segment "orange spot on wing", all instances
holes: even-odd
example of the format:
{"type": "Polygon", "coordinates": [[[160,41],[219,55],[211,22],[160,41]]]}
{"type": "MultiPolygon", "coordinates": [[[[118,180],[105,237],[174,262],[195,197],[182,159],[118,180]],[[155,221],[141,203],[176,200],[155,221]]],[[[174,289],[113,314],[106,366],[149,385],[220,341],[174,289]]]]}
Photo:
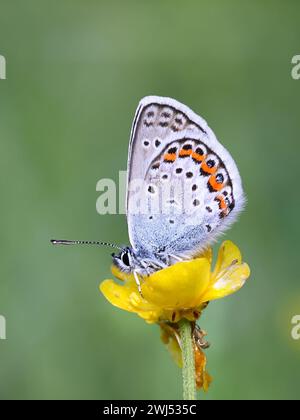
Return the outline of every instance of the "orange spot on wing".
{"type": "Polygon", "coordinates": [[[213,174],[217,171],[217,167],[214,167],[216,166],[210,168],[206,163],[204,160],[201,165],[201,169],[205,172],[209,174],[213,174]]]}
{"type": "Polygon", "coordinates": [[[227,205],[223,196],[221,195],[217,196],[216,198],[219,202],[219,206],[221,210],[225,210],[227,209],[227,205]]]}
{"type": "Polygon", "coordinates": [[[193,152],[192,153],[192,149],[187,150],[181,149],[179,153],[179,157],[191,156],[193,152]]]}
{"type": "Polygon", "coordinates": [[[221,184],[216,181],[216,177],[217,176],[213,175],[211,177],[210,175],[209,181],[208,181],[211,187],[216,191],[218,191],[222,189],[224,185],[224,183],[221,183],[221,184]]]}
{"type": "Polygon", "coordinates": [[[199,162],[199,163],[203,161],[205,157],[204,155],[201,155],[195,152],[192,152],[192,157],[195,161],[199,162]]]}
{"type": "Polygon", "coordinates": [[[169,162],[174,162],[176,159],[177,158],[176,153],[168,153],[164,155],[164,161],[169,162]]]}

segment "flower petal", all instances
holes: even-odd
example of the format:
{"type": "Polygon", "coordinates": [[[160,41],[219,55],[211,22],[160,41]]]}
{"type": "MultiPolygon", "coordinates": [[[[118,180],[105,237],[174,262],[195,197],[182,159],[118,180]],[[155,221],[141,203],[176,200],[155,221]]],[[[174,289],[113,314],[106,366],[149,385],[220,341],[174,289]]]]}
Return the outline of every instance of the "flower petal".
{"type": "Polygon", "coordinates": [[[139,311],[137,314],[149,324],[157,323],[160,321],[161,317],[161,311],[159,310],[155,311],[139,311]]]}
{"type": "Polygon", "coordinates": [[[245,263],[240,264],[236,264],[223,271],[223,275],[217,278],[215,282],[209,287],[202,297],[202,301],[209,301],[227,296],[239,290],[245,283],[250,274],[250,267],[245,263]]]}
{"type": "Polygon", "coordinates": [[[232,242],[228,240],[222,243],[219,249],[216,265],[212,276],[212,280],[216,278],[220,272],[221,273],[224,270],[233,265],[241,263],[242,259],[241,253],[238,247],[232,242]]]}
{"type": "Polygon", "coordinates": [[[108,301],[113,305],[119,308],[127,311],[136,313],[147,322],[151,323],[158,322],[161,316],[161,310],[154,305],[150,304],[141,297],[137,291],[136,283],[127,283],[124,285],[118,285],[115,281],[111,280],[104,280],[100,285],[100,290],[108,301]]]}
{"type": "Polygon", "coordinates": [[[136,312],[136,310],[131,303],[130,296],[132,292],[131,288],[123,286],[118,284],[112,280],[104,280],[100,285],[100,290],[108,301],[113,305],[121,309],[126,310],[130,312],[136,312]]]}
{"type": "Polygon", "coordinates": [[[179,366],[178,367],[182,368],[182,354],[180,346],[180,337],[176,330],[169,325],[164,323],[160,323],[161,331],[161,339],[162,341],[166,346],[175,363],[179,366]]]}
{"type": "Polygon", "coordinates": [[[207,258],[198,258],[191,261],[178,263],[165,269],[159,271],[146,278],[142,286],[142,292],[145,299],[161,308],[173,310],[176,309],[187,309],[195,307],[199,302],[201,296],[208,286],[210,278],[210,264],[207,258]]]}

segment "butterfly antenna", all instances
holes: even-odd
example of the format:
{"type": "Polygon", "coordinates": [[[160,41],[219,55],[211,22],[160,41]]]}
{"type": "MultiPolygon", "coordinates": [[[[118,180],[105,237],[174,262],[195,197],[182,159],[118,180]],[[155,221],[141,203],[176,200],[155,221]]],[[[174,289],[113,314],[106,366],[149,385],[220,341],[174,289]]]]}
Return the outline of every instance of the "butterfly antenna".
{"type": "Polygon", "coordinates": [[[72,240],[51,240],[51,243],[54,245],[87,245],[106,246],[110,247],[120,250],[123,248],[117,246],[117,245],[106,242],[94,241],[90,241],[72,240]]]}

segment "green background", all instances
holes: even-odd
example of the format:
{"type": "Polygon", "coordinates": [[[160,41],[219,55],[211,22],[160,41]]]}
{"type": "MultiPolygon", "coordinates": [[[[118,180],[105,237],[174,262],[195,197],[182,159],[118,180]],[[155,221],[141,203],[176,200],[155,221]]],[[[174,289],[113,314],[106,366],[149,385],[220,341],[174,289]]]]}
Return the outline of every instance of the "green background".
{"type": "Polygon", "coordinates": [[[99,216],[96,212],[96,182],[102,178],[118,179],[118,171],[126,169],[129,132],[136,106],[141,97],[150,94],[171,96],[185,103],[204,117],[237,161],[248,198],[247,209],[226,236],[238,244],[252,270],[251,280],[238,294],[211,304],[204,315],[200,325],[209,332],[208,368],[214,379],[209,392],[200,398],[275,399],[298,399],[300,386],[300,342],[291,340],[291,317],[300,313],[299,254],[299,116],[300,82],[291,78],[291,57],[300,53],[299,2],[295,1],[139,1],[82,1],[0,0],[0,53],[7,59],[7,80],[0,80],[0,236],[0,313],[7,318],[7,341],[0,341],[0,397],[29,399],[181,399],[181,374],[160,342],[158,327],[146,325],[139,317],[113,308],[98,291],[100,281],[110,276],[110,250],[94,248],[53,248],[48,241],[53,237],[108,240],[118,243],[129,243],[125,216],[99,216]]]}

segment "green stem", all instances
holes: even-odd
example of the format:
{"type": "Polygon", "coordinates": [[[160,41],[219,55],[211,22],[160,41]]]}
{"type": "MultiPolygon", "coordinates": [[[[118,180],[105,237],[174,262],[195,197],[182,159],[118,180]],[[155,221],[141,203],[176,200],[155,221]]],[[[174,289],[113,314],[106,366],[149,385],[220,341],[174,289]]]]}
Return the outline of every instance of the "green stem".
{"type": "Polygon", "coordinates": [[[181,344],[183,363],[182,373],[183,379],[183,400],[196,400],[195,365],[194,351],[193,347],[191,322],[183,318],[179,323],[179,327],[181,340],[181,344]]]}

